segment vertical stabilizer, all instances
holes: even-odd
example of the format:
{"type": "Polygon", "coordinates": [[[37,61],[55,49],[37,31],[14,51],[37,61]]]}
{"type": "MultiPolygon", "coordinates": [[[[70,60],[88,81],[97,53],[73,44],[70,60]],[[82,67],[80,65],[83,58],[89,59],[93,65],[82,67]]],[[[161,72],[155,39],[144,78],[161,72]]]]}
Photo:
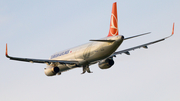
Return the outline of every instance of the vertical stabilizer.
{"type": "Polygon", "coordinates": [[[110,36],[114,36],[118,35],[118,24],[117,11],[117,6],[116,1],[114,4],[113,2],[112,10],[110,23],[110,27],[108,37],[110,36]]]}

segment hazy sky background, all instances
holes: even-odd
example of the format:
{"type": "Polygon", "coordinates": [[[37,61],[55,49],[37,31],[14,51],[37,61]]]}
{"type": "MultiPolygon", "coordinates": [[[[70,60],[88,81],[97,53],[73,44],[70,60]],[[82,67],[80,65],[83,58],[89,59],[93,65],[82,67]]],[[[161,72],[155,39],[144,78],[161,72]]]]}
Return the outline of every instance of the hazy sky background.
{"type": "Polygon", "coordinates": [[[45,64],[29,63],[9,60],[5,56],[5,44],[8,43],[8,47],[9,55],[13,56],[33,58],[47,59],[54,53],[60,51],[88,42],[89,39],[96,39],[104,37],[108,35],[110,22],[111,11],[114,0],[91,0],[87,1],[83,0],[52,0],[4,0],[0,2],[0,59],[1,63],[0,76],[0,101],[51,101],[55,100],[66,101],[130,101],[180,101],[180,15],[180,0],[117,0],[119,33],[127,37],[147,32],[153,32],[149,35],[125,41],[118,50],[121,50],[169,36],[171,34],[173,22],[175,22],[175,34],[170,38],[162,42],[149,46],[149,49],[139,49],[132,51],[130,56],[124,55],[126,54],[118,55],[115,59],[115,64],[112,68],[105,70],[100,69],[97,64],[90,67],[93,72],[94,73],[81,75],[82,69],[80,68],[65,72],[59,76],[47,77],[44,73],[45,64]]]}

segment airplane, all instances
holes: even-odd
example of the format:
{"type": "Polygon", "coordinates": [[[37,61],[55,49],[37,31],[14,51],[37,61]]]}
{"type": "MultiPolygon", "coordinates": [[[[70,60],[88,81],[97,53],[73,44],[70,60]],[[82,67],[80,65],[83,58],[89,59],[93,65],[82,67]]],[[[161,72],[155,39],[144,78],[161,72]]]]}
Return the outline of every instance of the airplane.
{"type": "Polygon", "coordinates": [[[44,70],[45,74],[48,76],[52,76],[59,75],[63,72],[76,68],[82,68],[82,73],[80,74],[84,74],[85,72],[92,73],[90,70],[89,66],[98,63],[99,68],[102,69],[107,69],[113,66],[114,62],[113,58],[120,54],[124,53],[125,54],[130,55],[130,51],[140,48],[145,48],[145,49],[149,48],[147,46],[155,43],[160,42],[170,37],[174,34],[174,22],[173,24],[172,33],[170,36],[157,40],[147,43],[130,48],[124,50],[118,51],[116,51],[125,39],[126,40],[131,39],[137,37],[145,35],[150,34],[150,32],[137,35],[125,38],[123,35],[119,35],[118,28],[117,6],[117,5],[116,1],[115,3],[114,1],[112,8],[111,18],[110,23],[110,27],[109,31],[108,36],[100,39],[90,40],[90,42],[76,47],[75,48],[71,48],[64,51],[58,52],[54,54],[49,58],[51,59],[38,59],[22,58],[9,56],[8,53],[7,42],[6,45],[6,51],[5,53],[6,57],[12,60],[35,63],[43,63],[47,64],[47,66],[44,70]]]}

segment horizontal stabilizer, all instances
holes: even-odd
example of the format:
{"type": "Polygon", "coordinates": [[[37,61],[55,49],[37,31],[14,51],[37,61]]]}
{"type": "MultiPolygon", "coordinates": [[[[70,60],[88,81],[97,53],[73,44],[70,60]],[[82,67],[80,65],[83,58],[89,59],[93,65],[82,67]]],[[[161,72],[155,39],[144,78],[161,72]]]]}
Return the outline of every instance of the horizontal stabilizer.
{"type": "Polygon", "coordinates": [[[125,40],[137,37],[141,36],[152,33],[150,32],[146,33],[143,34],[137,35],[130,37],[124,38],[124,40],[125,40]]]}
{"type": "Polygon", "coordinates": [[[89,41],[93,41],[104,42],[114,42],[116,40],[91,40],[89,41]]]}

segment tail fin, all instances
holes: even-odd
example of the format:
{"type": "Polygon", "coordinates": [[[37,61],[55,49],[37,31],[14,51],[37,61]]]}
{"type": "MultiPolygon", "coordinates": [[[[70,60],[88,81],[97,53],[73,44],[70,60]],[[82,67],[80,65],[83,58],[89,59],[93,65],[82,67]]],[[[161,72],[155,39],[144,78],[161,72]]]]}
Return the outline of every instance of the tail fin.
{"type": "Polygon", "coordinates": [[[114,36],[118,35],[118,24],[117,11],[117,6],[116,2],[114,3],[113,3],[111,16],[110,27],[108,37],[110,36],[114,36]]]}

